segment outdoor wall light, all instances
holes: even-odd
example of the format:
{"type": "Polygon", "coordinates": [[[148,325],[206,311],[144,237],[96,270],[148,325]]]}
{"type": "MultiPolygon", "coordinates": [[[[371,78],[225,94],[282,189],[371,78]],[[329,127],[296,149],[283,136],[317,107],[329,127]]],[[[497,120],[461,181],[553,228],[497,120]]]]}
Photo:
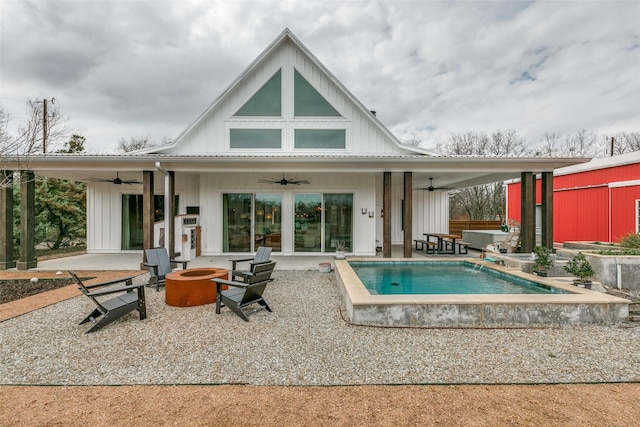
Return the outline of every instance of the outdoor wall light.
{"type": "Polygon", "coordinates": [[[367,210],[366,206],[365,208],[361,208],[361,213],[364,215],[366,215],[368,210],[367,210]]]}
{"type": "Polygon", "coordinates": [[[375,214],[374,213],[373,211],[370,211],[368,216],[370,217],[368,218],[373,218],[375,214]]]}

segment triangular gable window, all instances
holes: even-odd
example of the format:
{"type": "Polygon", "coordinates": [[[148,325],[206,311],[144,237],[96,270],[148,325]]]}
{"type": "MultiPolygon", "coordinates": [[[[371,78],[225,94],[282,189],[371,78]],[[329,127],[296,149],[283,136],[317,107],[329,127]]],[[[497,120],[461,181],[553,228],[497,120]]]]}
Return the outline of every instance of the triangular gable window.
{"type": "Polygon", "coordinates": [[[294,70],[294,113],[296,117],[305,116],[341,116],[326,100],[297,70],[294,70]]]}
{"type": "Polygon", "coordinates": [[[277,70],[279,71],[272,77],[239,109],[235,116],[271,116],[278,117],[282,115],[281,110],[282,101],[281,100],[281,70],[277,70]]]}

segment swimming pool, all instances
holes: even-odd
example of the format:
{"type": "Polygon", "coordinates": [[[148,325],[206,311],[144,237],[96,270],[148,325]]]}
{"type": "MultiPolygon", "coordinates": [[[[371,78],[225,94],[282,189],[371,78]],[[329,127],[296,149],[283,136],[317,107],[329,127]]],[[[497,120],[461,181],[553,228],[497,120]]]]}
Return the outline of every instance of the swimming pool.
{"type": "Polygon", "coordinates": [[[483,266],[461,261],[429,262],[404,262],[400,261],[390,262],[381,261],[377,262],[355,261],[349,263],[365,287],[372,295],[421,294],[536,294],[569,293],[564,290],[488,269],[483,266]]]}
{"type": "MultiPolygon", "coordinates": [[[[348,260],[335,260],[335,268],[347,321],[354,324],[384,326],[415,326],[419,327],[466,326],[511,326],[609,324],[628,319],[628,300],[588,290],[547,278],[539,278],[521,271],[489,263],[483,266],[482,270],[488,270],[497,277],[510,275],[509,280],[534,282],[543,287],[553,288],[562,292],[523,294],[508,293],[498,294],[396,294],[382,295],[369,292],[351,265],[361,261],[388,264],[395,264],[406,269],[408,263],[420,267],[428,267],[428,263],[443,262],[435,260],[430,261],[406,259],[386,260],[371,258],[353,258],[348,260]]],[[[459,268],[473,267],[478,259],[461,258],[459,268]]]]}

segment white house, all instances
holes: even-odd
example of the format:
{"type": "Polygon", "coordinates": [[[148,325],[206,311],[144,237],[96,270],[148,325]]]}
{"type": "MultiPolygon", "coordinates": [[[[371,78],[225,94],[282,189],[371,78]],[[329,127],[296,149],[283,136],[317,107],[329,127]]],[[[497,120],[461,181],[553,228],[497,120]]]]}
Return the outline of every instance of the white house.
{"type": "Polygon", "coordinates": [[[404,244],[406,255],[410,256],[411,240],[422,237],[423,232],[448,231],[449,191],[458,188],[520,177],[524,174],[552,173],[555,168],[584,162],[589,159],[447,157],[403,144],[287,29],[191,124],[171,144],[122,155],[48,154],[30,156],[27,164],[10,158],[1,166],[5,170],[28,169],[39,175],[88,181],[88,253],[135,251],[154,246],[153,221],[166,210],[180,214],[198,212],[201,233],[199,245],[203,255],[253,252],[258,245],[266,245],[282,255],[334,252],[336,241],[345,242],[353,255],[374,255],[379,245],[389,257],[391,244],[404,244]]]}

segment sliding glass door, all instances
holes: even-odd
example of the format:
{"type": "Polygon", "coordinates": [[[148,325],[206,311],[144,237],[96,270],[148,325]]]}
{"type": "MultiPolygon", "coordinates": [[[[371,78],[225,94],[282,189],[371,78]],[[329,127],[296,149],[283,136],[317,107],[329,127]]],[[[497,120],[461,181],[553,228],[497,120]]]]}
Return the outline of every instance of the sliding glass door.
{"type": "Polygon", "coordinates": [[[254,252],[258,246],[270,246],[275,251],[281,251],[281,215],[282,209],[281,194],[230,193],[232,194],[223,194],[223,252],[254,252]]]}
{"type": "Polygon", "coordinates": [[[322,194],[294,194],[294,252],[322,252],[322,194]]]}
{"type": "Polygon", "coordinates": [[[295,241],[294,252],[330,252],[335,250],[336,242],[342,242],[352,251],[353,219],[352,215],[353,207],[353,194],[338,194],[327,193],[323,194],[294,194],[294,208],[295,226],[294,235],[295,241]]]}
{"type": "Polygon", "coordinates": [[[281,194],[255,194],[254,202],[255,206],[254,211],[254,251],[260,246],[271,247],[273,251],[278,252],[282,251],[281,242],[281,223],[282,201],[281,194]]]}
{"type": "MultiPolygon", "coordinates": [[[[344,243],[352,252],[353,220],[353,193],[301,193],[293,195],[293,210],[294,216],[293,251],[299,253],[334,252],[337,242],[344,243]]],[[[228,193],[223,195],[223,252],[255,252],[258,246],[271,247],[275,253],[283,251],[282,238],[282,193],[228,193]]]]}
{"type": "Polygon", "coordinates": [[[353,250],[352,241],[352,228],[353,220],[352,216],[353,208],[353,194],[324,194],[325,250],[327,252],[335,250],[336,242],[340,242],[347,246],[349,252],[353,250]]]}

